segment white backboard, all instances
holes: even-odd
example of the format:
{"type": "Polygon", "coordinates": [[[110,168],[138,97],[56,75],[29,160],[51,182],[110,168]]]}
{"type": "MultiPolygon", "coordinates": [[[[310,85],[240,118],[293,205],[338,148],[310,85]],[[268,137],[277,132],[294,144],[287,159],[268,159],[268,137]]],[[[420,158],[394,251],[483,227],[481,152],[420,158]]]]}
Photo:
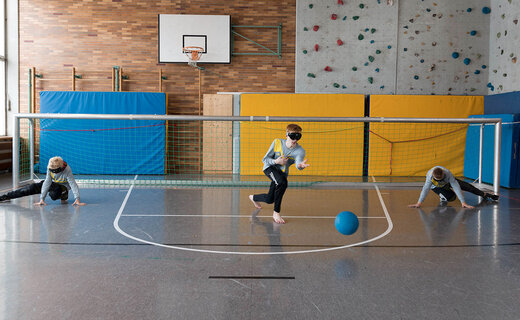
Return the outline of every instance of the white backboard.
{"type": "Polygon", "coordinates": [[[196,15],[174,14],[159,14],[159,63],[187,63],[188,59],[182,51],[182,47],[192,46],[203,47],[204,51],[198,63],[230,63],[231,55],[231,19],[229,15],[196,15]]]}

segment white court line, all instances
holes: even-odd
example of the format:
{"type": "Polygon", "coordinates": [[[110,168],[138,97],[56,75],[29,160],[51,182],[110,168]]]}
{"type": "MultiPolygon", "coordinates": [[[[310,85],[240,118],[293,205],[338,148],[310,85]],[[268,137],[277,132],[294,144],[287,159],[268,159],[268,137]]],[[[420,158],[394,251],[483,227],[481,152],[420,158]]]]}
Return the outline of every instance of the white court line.
{"type": "MultiPolygon", "coordinates": [[[[393,228],[393,224],[378,187],[374,184],[377,193],[381,203],[384,212],[388,222],[388,227],[385,232],[373,238],[360,242],[342,246],[309,250],[292,251],[284,252],[245,252],[225,251],[215,250],[197,249],[163,244],[142,239],[133,236],[123,231],[118,224],[123,211],[135,184],[133,184],[129,189],[114,221],[114,228],[122,235],[139,242],[166,248],[171,248],[181,250],[194,252],[227,254],[242,255],[286,255],[290,254],[313,253],[338,250],[361,245],[375,241],[387,235],[393,228]]],[[[137,178],[137,175],[134,179],[134,182],[137,178]]]]}
{"type": "MultiPolygon", "coordinates": [[[[123,214],[120,216],[129,217],[193,217],[216,218],[251,218],[251,215],[184,215],[180,214],[176,215],[152,214],[123,214]]],[[[335,219],[335,216],[282,216],[283,218],[292,219],[292,218],[297,219],[335,219]]],[[[379,217],[358,217],[358,219],[386,218],[384,215],[379,217]]],[[[259,215],[254,217],[263,218],[272,218],[272,215],[263,216],[259,215]]]]}

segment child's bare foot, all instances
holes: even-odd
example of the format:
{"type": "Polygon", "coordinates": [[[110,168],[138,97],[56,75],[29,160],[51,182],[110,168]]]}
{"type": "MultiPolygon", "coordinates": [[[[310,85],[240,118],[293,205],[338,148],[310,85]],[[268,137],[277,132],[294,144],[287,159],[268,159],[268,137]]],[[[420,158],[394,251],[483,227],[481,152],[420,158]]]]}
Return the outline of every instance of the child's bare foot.
{"type": "Polygon", "coordinates": [[[279,213],[275,211],[273,211],[273,219],[276,223],[280,224],[284,224],[285,222],[281,217],[279,213]]]}
{"type": "Polygon", "coordinates": [[[256,208],[260,209],[262,208],[260,204],[259,204],[253,200],[253,195],[249,195],[249,198],[253,204],[256,208]]]}

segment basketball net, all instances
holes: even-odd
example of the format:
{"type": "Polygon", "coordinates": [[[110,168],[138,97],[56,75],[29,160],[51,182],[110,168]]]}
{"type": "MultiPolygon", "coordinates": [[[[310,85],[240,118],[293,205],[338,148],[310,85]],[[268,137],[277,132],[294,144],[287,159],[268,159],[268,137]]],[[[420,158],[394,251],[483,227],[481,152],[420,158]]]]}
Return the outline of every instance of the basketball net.
{"type": "Polygon", "coordinates": [[[197,61],[199,61],[205,48],[193,46],[188,46],[190,47],[185,47],[183,48],[183,52],[188,58],[188,65],[192,66],[197,68],[197,61]]]}

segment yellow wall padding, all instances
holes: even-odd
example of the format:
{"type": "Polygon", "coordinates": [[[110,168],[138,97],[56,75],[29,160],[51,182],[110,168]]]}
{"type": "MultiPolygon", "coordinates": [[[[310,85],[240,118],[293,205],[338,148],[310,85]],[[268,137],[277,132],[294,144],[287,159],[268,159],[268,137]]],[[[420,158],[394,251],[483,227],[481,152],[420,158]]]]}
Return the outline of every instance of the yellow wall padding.
{"type": "MultiPolygon", "coordinates": [[[[421,124],[371,123],[369,139],[369,176],[423,176],[432,167],[438,165],[446,167],[456,176],[461,176],[463,172],[466,134],[467,125],[462,124],[435,124],[431,123],[421,124]]],[[[370,100],[370,117],[402,117],[425,118],[466,118],[471,115],[484,113],[484,96],[421,96],[399,95],[371,95],[370,100]]]]}
{"type": "MultiPolygon", "coordinates": [[[[297,122],[303,128],[303,136],[299,142],[306,151],[306,158],[311,166],[301,171],[297,170],[293,164],[290,169],[290,175],[334,176],[338,175],[357,176],[362,175],[363,159],[363,123],[297,122]]],[[[241,116],[325,117],[364,117],[364,95],[340,94],[241,94],[241,116]]],[[[288,122],[241,122],[240,165],[242,175],[263,175],[262,169],[263,165],[262,159],[275,138],[286,139],[285,132],[288,122]]]]}

